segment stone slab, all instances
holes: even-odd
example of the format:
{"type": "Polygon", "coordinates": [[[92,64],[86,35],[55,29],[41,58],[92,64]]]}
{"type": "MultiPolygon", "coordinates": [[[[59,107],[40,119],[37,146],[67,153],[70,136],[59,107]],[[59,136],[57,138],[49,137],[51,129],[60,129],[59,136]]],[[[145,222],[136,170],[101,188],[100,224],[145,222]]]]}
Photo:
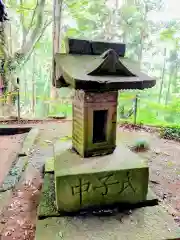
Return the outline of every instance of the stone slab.
{"type": "Polygon", "coordinates": [[[55,169],[55,178],[56,200],[57,207],[59,211],[71,212],[89,208],[118,203],[122,203],[133,204],[144,201],[146,197],[148,189],[148,184],[149,170],[147,164],[136,154],[132,152],[127,148],[123,146],[118,146],[113,154],[111,154],[99,157],[86,158],[82,158],[75,152],[70,149],[66,150],[58,156],[55,149],[55,161],[54,165],[55,169]]]}
{"type": "Polygon", "coordinates": [[[0,186],[0,192],[4,192],[15,187],[16,183],[20,180],[22,173],[25,169],[27,164],[28,164],[28,157],[26,156],[24,157],[19,157],[16,162],[17,163],[13,164],[10,170],[4,180],[2,184],[2,186],[0,186]]]}
{"type": "Polygon", "coordinates": [[[180,239],[180,229],[177,228],[171,216],[169,216],[165,210],[159,206],[155,206],[153,207],[147,207],[139,209],[133,210],[131,214],[124,214],[120,213],[113,216],[104,217],[94,216],[59,217],[49,218],[42,220],[38,220],[36,227],[36,233],[35,240],[47,240],[51,239],[55,240],[57,239],[70,240],[74,239],[83,240],[130,240],[139,240],[143,239],[150,240],[180,239]]]}
{"type": "Polygon", "coordinates": [[[9,190],[5,192],[1,192],[0,195],[0,213],[1,213],[3,209],[6,205],[7,204],[9,199],[10,199],[12,192],[13,191],[9,190]]]}
{"type": "MultiPolygon", "coordinates": [[[[37,214],[39,219],[43,219],[49,217],[62,216],[62,213],[57,211],[56,205],[55,202],[55,189],[54,174],[52,173],[46,173],[44,176],[44,180],[42,190],[40,201],[38,208],[38,212],[37,214]]],[[[158,204],[158,200],[156,196],[151,190],[152,189],[148,189],[148,192],[146,200],[138,205],[134,205],[118,206],[119,205],[113,206],[108,206],[108,208],[104,209],[101,208],[99,209],[94,210],[90,212],[82,212],[79,214],[88,214],[93,212],[95,214],[107,214],[107,212],[112,214],[118,211],[123,211],[122,207],[126,208],[125,209],[148,206],[156,205],[158,204]]]]}
{"type": "MultiPolygon", "coordinates": [[[[1,215],[3,211],[7,206],[8,205],[10,200],[12,196],[12,192],[13,191],[9,190],[5,192],[1,192],[0,195],[0,215],[1,215]]],[[[3,227],[4,229],[4,223],[5,225],[4,221],[0,221],[0,232],[1,234],[3,227]]]]}
{"type": "Polygon", "coordinates": [[[23,143],[22,149],[21,150],[19,154],[20,155],[29,155],[29,154],[34,143],[39,133],[39,129],[37,128],[32,128],[27,135],[23,143]]]}

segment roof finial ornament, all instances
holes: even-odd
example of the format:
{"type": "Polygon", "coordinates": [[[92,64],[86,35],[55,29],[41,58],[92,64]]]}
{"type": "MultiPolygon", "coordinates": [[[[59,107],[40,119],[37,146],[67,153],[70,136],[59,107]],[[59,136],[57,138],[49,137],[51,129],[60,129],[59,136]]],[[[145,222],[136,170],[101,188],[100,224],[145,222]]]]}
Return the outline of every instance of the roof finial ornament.
{"type": "Polygon", "coordinates": [[[116,52],[112,49],[109,49],[103,53],[100,57],[101,62],[100,63],[96,68],[87,74],[90,75],[96,76],[103,75],[108,75],[125,76],[135,76],[127,67],[123,65],[123,64],[119,59],[119,57],[116,52]]]}

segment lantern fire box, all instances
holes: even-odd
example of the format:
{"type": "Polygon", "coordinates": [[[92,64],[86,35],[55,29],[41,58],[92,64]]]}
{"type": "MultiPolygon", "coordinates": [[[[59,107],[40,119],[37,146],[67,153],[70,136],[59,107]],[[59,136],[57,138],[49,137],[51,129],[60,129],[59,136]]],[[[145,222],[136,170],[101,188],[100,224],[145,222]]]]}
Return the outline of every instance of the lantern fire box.
{"type": "Polygon", "coordinates": [[[73,139],[73,147],[81,156],[86,157],[97,155],[102,155],[113,152],[115,148],[116,142],[116,119],[117,99],[118,91],[98,93],[90,92],[86,92],[82,90],[76,90],[73,103],[73,131],[72,135],[73,139]]]}

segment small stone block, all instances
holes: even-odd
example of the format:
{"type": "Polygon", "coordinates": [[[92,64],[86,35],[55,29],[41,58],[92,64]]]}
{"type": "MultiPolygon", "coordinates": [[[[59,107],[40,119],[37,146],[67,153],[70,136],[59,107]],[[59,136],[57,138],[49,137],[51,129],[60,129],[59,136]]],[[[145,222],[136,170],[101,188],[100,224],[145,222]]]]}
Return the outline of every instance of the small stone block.
{"type": "MultiPolygon", "coordinates": [[[[72,146],[72,142],[68,139],[71,137],[64,137],[66,138],[61,138],[61,139],[56,141],[54,144],[55,151],[58,152],[58,156],[60,156],[64,151],[72,146]]],[[[50,157],[52,158],[47,159],[45,163],[45,173],[53,173],[54,171],[54,157],[50,157]]]]}
{"type": "Polygon", "coordinates": [[[91,55],[91,46],[90,42],[86,40],[76,39],[68,38],[66,41],[67,47],[69,51],[69,54],[86,54],[91,55]]]}
{"type": "Polygon", "coordinates": [[[54,172],[54,158],[52,157],[53,158],[49,158],[45,163],[45,173],[49,173],[54,172]]]}
{"type": "Polygon", "coordinates": [[[94,55],[100,55],[102,54],[109,49],[113,49],[117,54],[118,56],[123,57],[124,57],[125,53],[125,46],[126,48],[125,44],[121,43],[117,43],[103,42],[93,42],[91,43],[92,47],[92,50],[94,55]]]}
{"type": "Polygon", "coordinates": [[[147,164],[136,154],[131,152],[130,150],[123,146],[118,146],[113,154],[104,156],[84,159],[70,150],[67,150],[58,157],[55,158],[55,179],[56,203],[58,210],[64,212],[71,212],[101,206],[121,203],[134,204],[144,201],[146,198],[148,190],[148,182],[149,170],[147,164]]]}
{"type": "Polygon", "coordinates": [[[32,146],[33,146],[39,134],[39,129],[37,128],[32,128],[27,135],[24,142],[23,143],[22,149],[21,150],[19,154],[22,154],[29,155],[30,151],[32,150],[32,146]]]}

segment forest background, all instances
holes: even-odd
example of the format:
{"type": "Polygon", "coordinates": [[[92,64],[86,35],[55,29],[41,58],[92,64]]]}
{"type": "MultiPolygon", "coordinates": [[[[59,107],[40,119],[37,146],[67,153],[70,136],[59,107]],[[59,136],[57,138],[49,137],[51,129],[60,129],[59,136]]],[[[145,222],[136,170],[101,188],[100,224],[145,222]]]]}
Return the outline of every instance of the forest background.
{"type": "Polygon", "coordinates": [[[178,17],[178,0],[97,0],[65,0],[59,6],[54,4],[54,10],[52,1],[48,0],[6,0],[5,3],[10,21],[1,26],[0,30],[0,61],[4,63],[5,69],[0,78],[0,86],[5,86],[4,92],[0,94],[0,117],[6,117],[12,115],[17,115],[17,90],[19,87],[20,95],[20,102],[21,116],[28,118],[34,117],[39,118],[46,118],[49,116],[59,116],[64,115],[70,119],[72,115],[72,101],[73,91],[65,88],[57,89],[52,86],[52,77],[53,73],[52,62],[53,50],[56,39],[53,38],[53,22],[58,6],[59,12],[59,24],[61,44],[60,49],[61,53],[65,51],[63,39],[67,36],[71,37],[95,40],[105,40],[126,43],[126,56],[130,58],[134,61],[138,61],[145,72],[157,79],[157,83],[154,88],[142,91],[127,91],[119,92],[119,96],[118,117],[119,121],[126,121],[130,122],[134,121],[133,111],[135,100],[137,100],[137,123],[141,123],[151,125],[180,125],[180,17],[178,17]],[[18,76],[20,81],[18,86],[16,80],[18,76]]]}

